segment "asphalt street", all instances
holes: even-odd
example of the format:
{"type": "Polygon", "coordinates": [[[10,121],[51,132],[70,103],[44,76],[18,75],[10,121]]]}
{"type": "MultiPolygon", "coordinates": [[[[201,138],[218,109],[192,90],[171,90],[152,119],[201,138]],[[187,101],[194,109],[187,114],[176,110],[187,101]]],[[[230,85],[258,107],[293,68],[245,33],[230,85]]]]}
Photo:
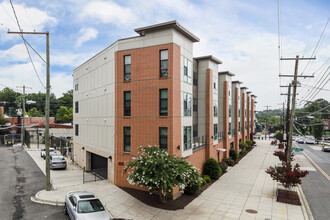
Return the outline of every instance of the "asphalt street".
{"type": "Polygon", "coordinates": [[[30,197],[39,191],[45,188],[45,176],[28,154],[22,148],[0,147],[0,166],[1,170],[0,175],[0,219],[4,220],[17,219],[24,219],[28,220],[32,219],[63,220],[70,219],[64,215],[62,207],[46,205],[35,203],[30,200],[30,197]]]}
{"type": "MultiPolygon", "coordinates": [[[[327,179],[314,164],[310,161],[313,165],[317,171],[311,171],[302,181],[302,187],[303,191],[311,209],[315,220],[321,220],[330,219],[330,180],[327,179]]],[[[321,147],[317,145],[299,144],[300,147],[304,149],[304,151],[325,173],[330,176],[330,152],[325,152],[321,151],[321,147]]],[[[305,154],[301,152],[300,152],[295,154],[305,154]]]]}

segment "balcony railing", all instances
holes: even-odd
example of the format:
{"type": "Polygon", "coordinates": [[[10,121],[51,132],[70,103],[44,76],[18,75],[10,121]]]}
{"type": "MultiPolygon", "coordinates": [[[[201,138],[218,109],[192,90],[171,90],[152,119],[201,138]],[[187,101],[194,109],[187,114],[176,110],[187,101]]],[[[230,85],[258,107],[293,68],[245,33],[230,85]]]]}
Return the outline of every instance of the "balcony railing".
{"type": "Polygon", "coordinates": [[[220,131],[219,133],[218,131],[217,137],[218,141],[224,140],[224,131],[220,131]]]}
{"type": "Polygon", "coordinates": [[[201,149],[206,147],[206,136],[202,136],[200,137],[194,137],[193,139],[192,148],[193,152],[194,152],[201,149]]]}
{"type": "Polygon", "coordinates": [[[236,135],[236,133],[235,129],[232,129],[231,135],[234,136],[236,135]]]}

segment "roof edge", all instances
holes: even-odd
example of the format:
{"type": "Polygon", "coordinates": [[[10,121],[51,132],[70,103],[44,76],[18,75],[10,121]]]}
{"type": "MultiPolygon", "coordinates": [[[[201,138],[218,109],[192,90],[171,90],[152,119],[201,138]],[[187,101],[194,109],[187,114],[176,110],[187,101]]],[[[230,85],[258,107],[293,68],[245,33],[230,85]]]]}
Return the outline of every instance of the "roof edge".
{"type": "Polygon", "coordinates": [[[192,33],[185,28],[179,23],[175,20],[170,21],[147,26],[141,27],[133,30],[141,36],[144,36],[146,31],[150,31],[162,29],[172,27],[179,31],[180,32],[194,42],[199,42],[200,40],[197,36],[192,33]]]}
{"type": "Polygon", "coordinates": [[[226,74],[231,76],[235,76],[235,74],[231,72],[227,71],[221,71],[223,72],[218,72],[219,75],[225,75],[226,74]]]}
{"type": "Polygon", "coordinates": [[[232,81],[232,83],[244,84],[242,83],[244,82],[238,81],[232,81]]]}
{"type": "Polygon", "coordinates": [[[211,55],[205,55],[207,56],[202,56],[193,58],[193,59],[198,60],[210,60],[216,63],[217,64],[222,64],[222,61],[218,59],[211,55]]]}

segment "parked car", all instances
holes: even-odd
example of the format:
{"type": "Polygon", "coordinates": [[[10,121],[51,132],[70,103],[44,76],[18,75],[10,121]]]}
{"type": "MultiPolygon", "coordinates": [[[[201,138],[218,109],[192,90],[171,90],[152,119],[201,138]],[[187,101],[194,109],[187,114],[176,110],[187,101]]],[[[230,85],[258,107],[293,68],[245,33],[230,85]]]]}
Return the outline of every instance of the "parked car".
{"type": "Polygon", "coordinates": [[[62,156],[50,156],[50,169],[66,169],[67,165],[67,163],[64,157],[62,156]]]}
{"type": "Polygon", "coordinates": [[[80,220],[85,219],[105,220],[109,220],[111,219],[104,207],[98,198],[93,194],[89,192],[85,191],[70,191],[72,192],[68,192],[65,198],[64,211],[65,214],[69,215],[70,219],[80,220]]]}
{"type": "MultiPolygon", "coordinates": [[[[55,148],[49,148],[49,155],[51,156],[56,155],[56,151],[55,148]]],[[[45,149],[42,149],[40,155],[43,159],[46,159],[46,153],[45,149]]]]}
{"type": "Polygon", "coordinates": [[[315,139],[311,138],[306,138],[306,144],[315,144],[315,139]]]}
{"type": "Polygon", "coordinates": [[[325,145],[322,147],[322,151],[326,152],[330,152],[330,146],[325,145]]]}
{"type": "Polygon", "coordinates": [[[300,139],[297,141],[299,144],[304,144],[305,143],[304,140],[300,139]]]}

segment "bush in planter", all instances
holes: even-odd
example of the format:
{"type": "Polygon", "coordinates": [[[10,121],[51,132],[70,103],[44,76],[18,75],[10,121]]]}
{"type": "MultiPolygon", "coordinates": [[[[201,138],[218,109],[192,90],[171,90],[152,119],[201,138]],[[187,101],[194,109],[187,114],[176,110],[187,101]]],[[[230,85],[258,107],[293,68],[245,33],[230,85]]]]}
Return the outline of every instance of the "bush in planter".
{"type": "Polygon", "coordinates": [[[240,152],[241,157],[243,157],[247,154],[247,150],[245,149],[240,152]]]}
{"type": "MultiPolygon", "coordinates": [[[[286,153],[281,150],[276,151],[276,149],[273,154],[274,156],[278,156],[280,161],[285,162],[286,162],[287,159],[286,154],[286,153]]],[[[293,161],[294,153],[293,151],[291,154],[290,161],[293,161]]]]}
{"type": "Polygon", "coordinates": [[[229,152],[229,154],[230,158],[232,158],[235,162],[238,158],[238,155],[235,149],[233,148],[231,148],[229,152]]]}
{"type": "Polygon", "coordinates": [[[134,186],[135,184],[142,187],[147,187],[150,193],[156,191],[160,192],[159,195],[162,202],[166,202],[168,193],[172,192],[174,187],[178,186],[180,191],[182,191],[188,187],[193,191],[193,189],[199,189],[202,181],[196,168],[180,157],[175,157],[174,155],[170,155],[165,151],[156,146],[143,147],[142,145],[139,149],[139,155],[131,161],[128,162],[123,173],[128,173],[127,181],[134,186]]]}
{"type": "Polygon", "coordinates": [[[229,166],[234,166],[235,162],[233,159],[229,158],[224,158],[223,161],[229,166]]]}
{"type": "Polygon", "coordinates": [[[219,164],[221,168],[222,171],[225,172],[226,172],[226,171],[228,167],[227,163],[226,162],[222,160],[221,164],[220,162],[219,164]]]}
{"type": "Polygon", "coordinates": [[[252,148],[252,146],[253,142],[250,140],[246,140],[246,144],[248,144],[248,148],[252,148]]]}
{"type": "Polygon", "coordinates": [[[204,174],[209,176],[212,179],[219,179],[219,178],[221,175],[222,171],[218,163],[215,159],[211,158],[208,158],[205,163],[203,172],[204,174]]]}
{"type": "Polygon", "coordinates": [[[309,172],[306,170],[307,171],[302,171],[300,170],[300,166],[301,165],[297,164],[293,167],[290,163],[284,163],[283,161],[282,165],[284,166],[276,166],[274,167],[270,166],[266,171],[266,173],[270,174],[272,178],[278,182],[282,183],[286,188],[290,189],[294,186],[296,186],[301,183],[301,178],[305,177],[309,172]]]}
{"type": "Polygon", "coordinates": [[[200,183],[192,182],[185,187],[184,192],[186,194],[192,195],[196,193],[198,191],[199,191],[203,183],[203,179],[200,183]]]}
{"type": "Polygon", "coordinates": [[[206,183],[212,182],[211,181],[211,180],[210,176],[206,175],[204,175],[203,178],[204,181],[205,179],[206,183]]]}
{"type": "Polygon", "coordinates": [[[246,143],[244,142],[240,142],[242,143],[239,143],[239,148],[242,150],[244,150],[248,148],[250,146],[246,143]]]}

